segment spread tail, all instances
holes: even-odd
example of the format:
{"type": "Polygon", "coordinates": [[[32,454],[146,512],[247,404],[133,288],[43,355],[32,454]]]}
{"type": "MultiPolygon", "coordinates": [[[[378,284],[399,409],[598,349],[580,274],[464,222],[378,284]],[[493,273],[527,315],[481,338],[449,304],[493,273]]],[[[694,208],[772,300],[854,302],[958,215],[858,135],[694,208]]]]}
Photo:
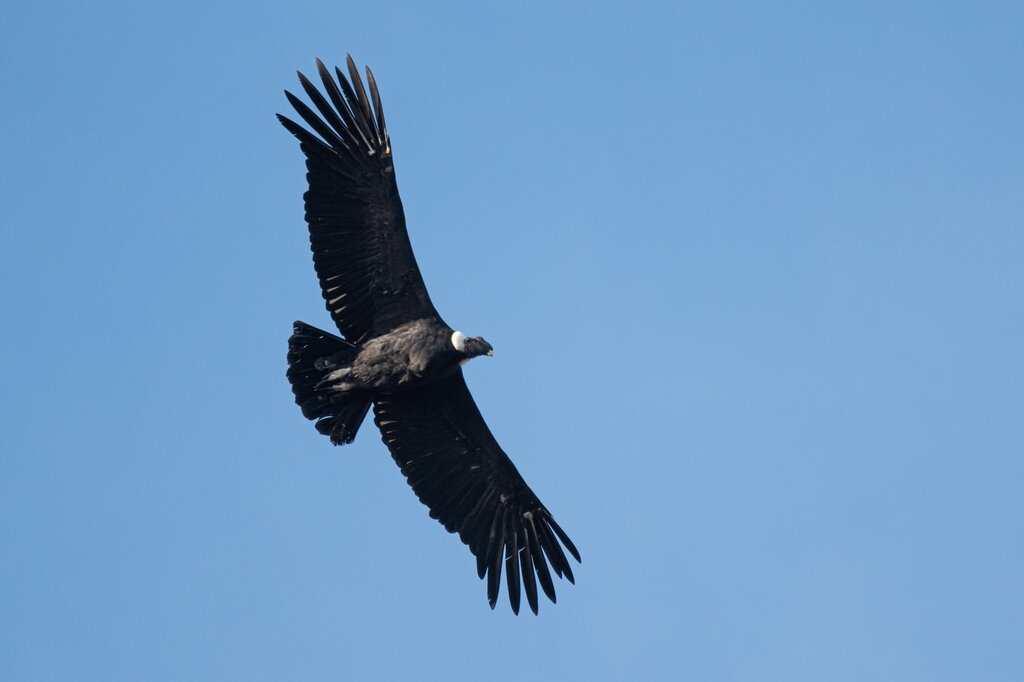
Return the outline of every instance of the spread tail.
{"type": "Polygon", "coordinates": [[[340,445],[352,442],[369,409],[372,394],[344,381],[360,348],[334,335],[296,320],[288,345],[288,377],[297,403],[307,419],[316,420],[315,426],[318,432],[329,436],[333,444],[340,445]]]}

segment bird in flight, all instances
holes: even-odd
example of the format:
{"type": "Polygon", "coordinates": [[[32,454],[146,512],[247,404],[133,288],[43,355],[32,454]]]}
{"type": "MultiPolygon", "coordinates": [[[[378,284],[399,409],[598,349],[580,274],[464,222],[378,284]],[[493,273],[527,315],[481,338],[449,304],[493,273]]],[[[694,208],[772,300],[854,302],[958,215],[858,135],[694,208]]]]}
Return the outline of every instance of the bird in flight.
{"type": "Polygon", "coordinates": [[[366,68],[367,91],[351,56],[347,57],[348,78],[336,67],[334,75],[317,59],[323,93],[300,72],[297,76],[315,111],[289,92],[284,94],[309,129],[284,116],[277,118],[298,140],[305,156],[309,189],[303,196],[314,264],[328,312],[341,333],[341,337],[297,321],[289,340],[287,376],[301,411],[335,446],[352,442],[371,405],[384,442],[418,498],[450,533],[457,533],[476,558],[478,576],[487,580],[487,598],[493,610],[499,593],[503,563],[510,606],[518,614],[523,585],[531,611],[538,613],[538,585],[553,603],[557,599],[551,574],[575,582],[564,548],[579,562],[579,552],[519,473],[488,428],[467,387],[460,365],[477,356],[492,356],[492,346],[480,336],[468,336],[446,325],[430,300],[410,244],[396,182],[392,151],[377,86],[371,70],[366,68]]]}

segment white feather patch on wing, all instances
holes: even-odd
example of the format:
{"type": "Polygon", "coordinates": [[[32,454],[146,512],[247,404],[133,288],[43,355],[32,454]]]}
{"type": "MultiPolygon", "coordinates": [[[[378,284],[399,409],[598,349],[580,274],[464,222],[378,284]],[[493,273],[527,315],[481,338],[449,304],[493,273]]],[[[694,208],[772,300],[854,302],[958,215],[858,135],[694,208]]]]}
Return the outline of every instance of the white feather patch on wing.
{"type": "Polygon", "coordinates": [[[453,346],[457,351],[462,352],[464,351],[465,347],[466,336],[460,331],[454,331],[451,337],[451,342],[453,346]]]}

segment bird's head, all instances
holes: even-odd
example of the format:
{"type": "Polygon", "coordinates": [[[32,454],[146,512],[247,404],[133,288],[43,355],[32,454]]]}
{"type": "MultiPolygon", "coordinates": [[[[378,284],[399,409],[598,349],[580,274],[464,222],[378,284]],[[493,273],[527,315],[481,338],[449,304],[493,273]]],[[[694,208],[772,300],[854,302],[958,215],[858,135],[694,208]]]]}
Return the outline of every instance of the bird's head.
{"type": "Polygon", "coordinates": [[[466,360],[482,355],[493,356],[493,349],[491,345],[481,337],[468,337],[460,331],[455,331],[451,337],[451,342],[454,349],[464,355],[466,360]]]}

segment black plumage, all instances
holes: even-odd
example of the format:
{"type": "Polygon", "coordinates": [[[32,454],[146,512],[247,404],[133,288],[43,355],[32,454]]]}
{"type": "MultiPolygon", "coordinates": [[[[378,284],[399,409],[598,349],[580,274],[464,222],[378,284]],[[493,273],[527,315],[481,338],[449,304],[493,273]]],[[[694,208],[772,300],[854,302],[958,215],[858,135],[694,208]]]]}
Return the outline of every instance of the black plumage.
{"type": "Polygon", "coordinates": [[[510,605],[518,614],[522,589],[534,614],[538,611],[538,586],[554,602],[556,598],[551,572],[574,583],[574,577],[563,547],[579,562],[579,552],[527,484],[492,435],[467,388],[460,365],[472,357],[491,354],[491,345],[479,337],[466,337],[445,324],[431,302],[411,249],[396,183],[392,152],[376,82],[367,67],[369,96],[351,57],[347,58],[348,78],[337,68],[334,77],[318,59],[317,68],[326,97],[300,72],[299,80],[316,111],[286,91],[289,102],[313,132],[279,114],[278,119],[299,141],[306,158],[309,189],[304,196],[314,264],[327,308],[344,338],[296,321],[289,343],[287,376],[303,415],[316,422],[316,429],[339,445],[353,441],[371,405],[385,445],[420,500],[449,532],[457,533],[477,558],[477,574],[487,581],[488,602],[495,607],[504,563],[510,605]]]}

